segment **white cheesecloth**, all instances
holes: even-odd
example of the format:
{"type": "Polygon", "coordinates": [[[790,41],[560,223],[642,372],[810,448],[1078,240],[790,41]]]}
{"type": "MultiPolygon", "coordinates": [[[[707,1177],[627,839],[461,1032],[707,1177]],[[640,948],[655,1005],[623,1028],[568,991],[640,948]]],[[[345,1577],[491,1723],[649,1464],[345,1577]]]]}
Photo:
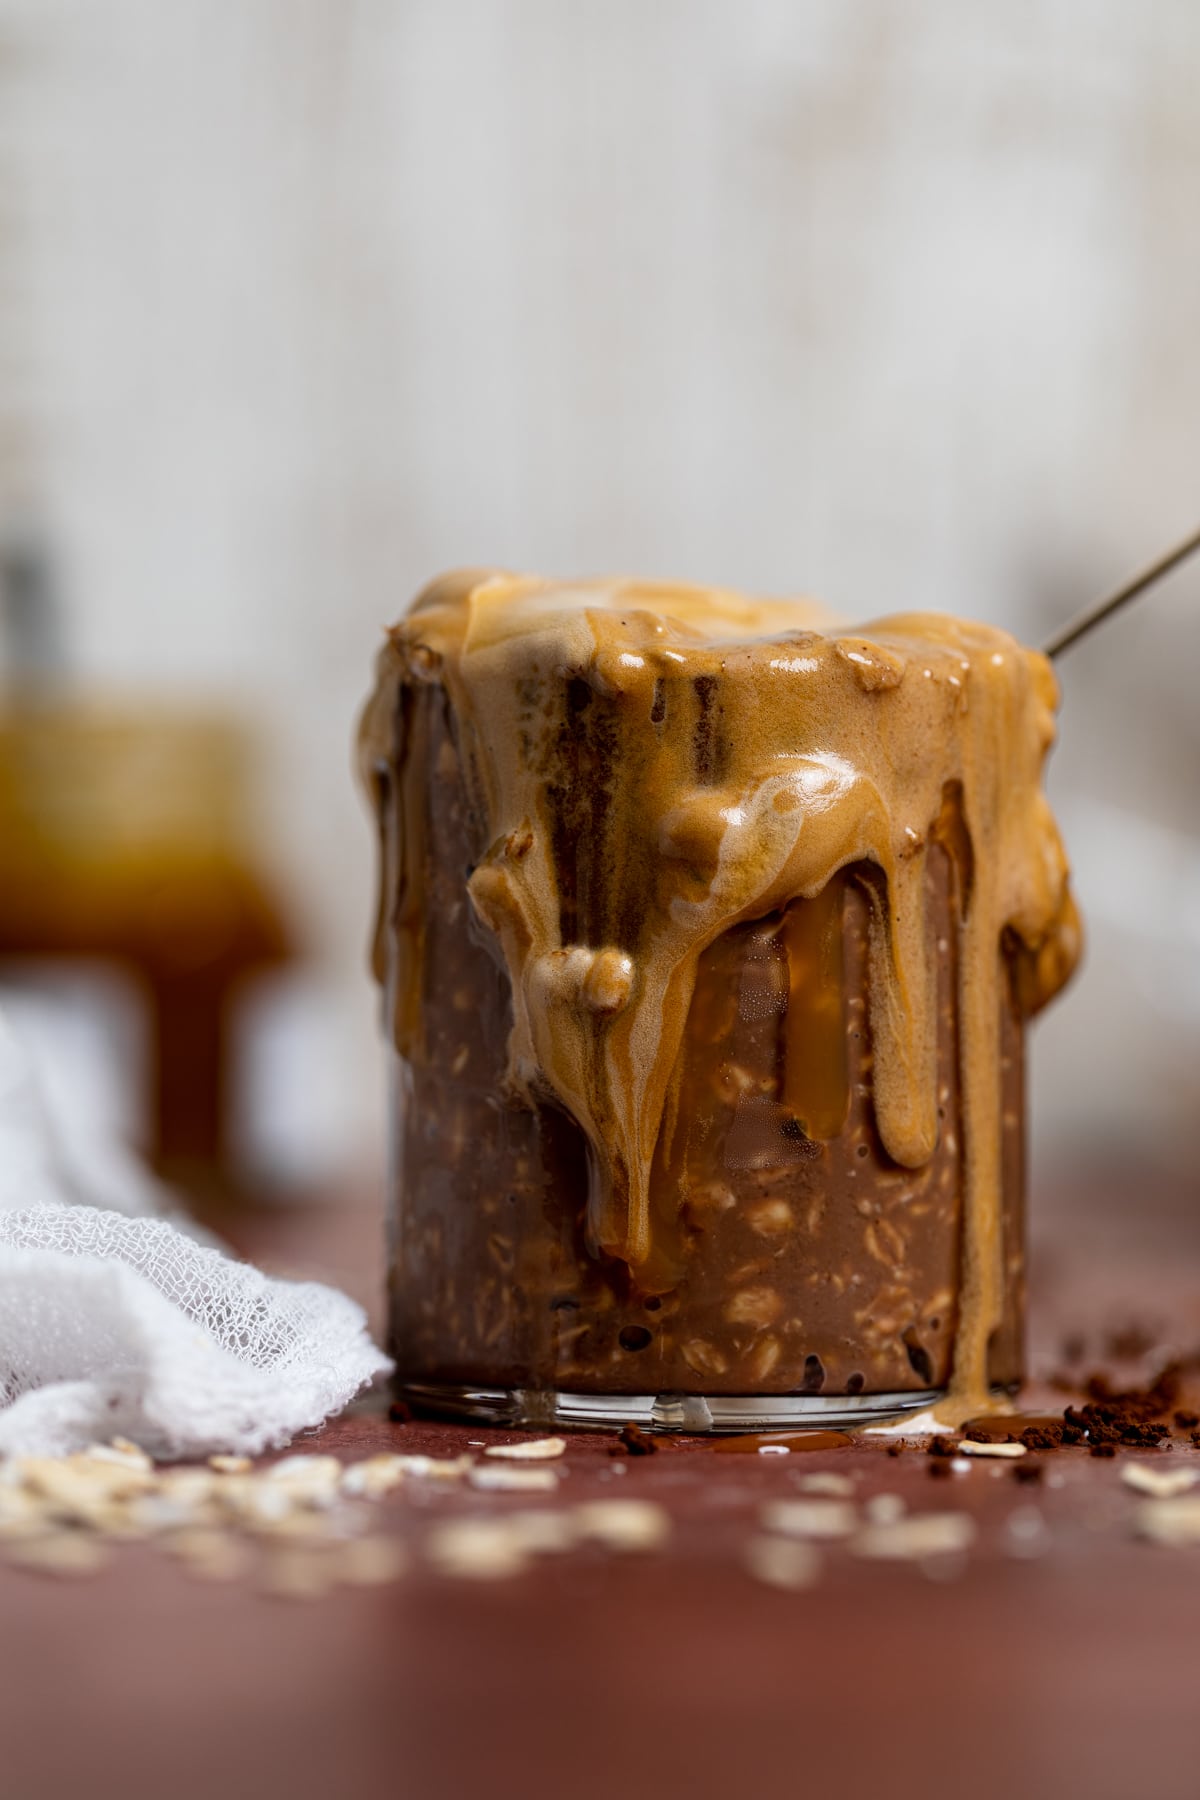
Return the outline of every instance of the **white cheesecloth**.
{"type": "Polygon", "coordinates": [[[17,1038],[0,1016],[0,1453],[65,1453],[120,1434],[158,1456],[202,1456],[217,1452],[256,1454],[339,1411],[390,1364],[367,1335],[364,1311],[344,1294],[320,1284],[273,1279],[231,1257],[170,1211],[171,1199],[123,1148],[53,1115],[17,1038]]]}

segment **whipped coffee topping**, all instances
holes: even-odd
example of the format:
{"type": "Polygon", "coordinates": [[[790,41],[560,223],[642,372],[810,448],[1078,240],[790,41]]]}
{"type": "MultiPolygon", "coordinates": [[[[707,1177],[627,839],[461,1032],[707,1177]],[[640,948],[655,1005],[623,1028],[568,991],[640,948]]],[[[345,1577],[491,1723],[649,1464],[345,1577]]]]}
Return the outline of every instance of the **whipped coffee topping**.
{"type": "MultiPolygon", "coordinates": [[[[479,929],[503,960],[513,996],[507,1079],[515,1099],[556,1101],[579,1125],[589,1145],[588,1242],[628,1265],[644,1292],[671,1285],[670,1261],[656,1237],[650,1170],[677,1123],[681,1053],[700,955],[731,927],[825,893],[838,871],[854,869],[870,899],[869,962],[874,1109],[884,1149],[902,1168],[924,1167],[938,1144],[936,973],[926,923],[926,856],[934,843],[950,855],[956,874],[964,1192],[962,1266],[951,1403],[977,1407],[987,1385],[987,1345],[1001,1314],[999,1043],[1005,959],[1016,968],[1021,1009],[1029,1015],[1059,990],[1077,960],[1079,935],[1062,846],[1040,784],[1058,692],[1049,663],[1000,630],[936,614],[898,615],[846,632],[807,602],[751,600],[726,591],[635,581],[559,584],[528,577],[465,571],[433,583],[389,635],[360,741],[367,784],[399,779],[403,820],[419,814],[403,800],[413,688],[432,681],[445,688],[455,721],[454,751],[479,823],[480,853],[467,885],[479,929]],[[610,740],[579,777],[578,724],[599,695],[610,740]]],[[[784,1103],[812,1140],[836,1136],[848,1110],[838,959],[821,946],[821,912],[808,909],[792,927],[784,1103]]],[[[420,1049],[423,918],[421,850],[405,826],[387,849],[376,943],[376,973],[390,970],[389,1019],[402,1055],[420,1049]]]]}

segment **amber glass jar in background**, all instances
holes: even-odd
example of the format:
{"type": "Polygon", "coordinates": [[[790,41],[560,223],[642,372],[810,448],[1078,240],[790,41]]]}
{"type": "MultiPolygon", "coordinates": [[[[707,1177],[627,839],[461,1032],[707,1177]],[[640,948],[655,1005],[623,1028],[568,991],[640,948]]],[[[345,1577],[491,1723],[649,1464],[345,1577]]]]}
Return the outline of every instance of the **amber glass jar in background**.
{"type": "Polygon", "coordinates": [[[129,977],[145,1005],[150,1039],[147,1151],[160,1172],[187,1188],[201,1210],[219,1214],[236,1200],[237,1188],[229,1135],[229,1091],[233,1067],[233,1009],[243,981],[290,958],[293,945],[276,899],[249,851],[242,813],[249,775],[249,747],[243,732],[227,721],[145,706],[102,704],[57,689],[44,693],[15,693],[0,713],[0,955],[17,973],[47,961],[109,963],[129,977]]]}

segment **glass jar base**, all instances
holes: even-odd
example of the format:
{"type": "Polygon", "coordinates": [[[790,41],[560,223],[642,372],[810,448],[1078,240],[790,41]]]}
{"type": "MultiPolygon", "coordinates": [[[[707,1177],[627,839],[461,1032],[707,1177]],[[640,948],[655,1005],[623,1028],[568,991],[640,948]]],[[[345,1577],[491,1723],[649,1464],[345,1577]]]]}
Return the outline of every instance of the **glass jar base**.
{"type": "Polygon", "coordinates": [[[685,1434],[760,1433],[796,1429],[846,1429],[874,1425],[930,1409],[945,1396],[942,1389],[879,1394],[827,1395],[812,1394],[763,1396],[668,1394],[629,1395],[585,1394],[546,1390],[400,1382],[397,1392],[418,1410],[507,1427],[619,1430],[630,1423],[650,1432],[675,1432],[685,1434]]]}

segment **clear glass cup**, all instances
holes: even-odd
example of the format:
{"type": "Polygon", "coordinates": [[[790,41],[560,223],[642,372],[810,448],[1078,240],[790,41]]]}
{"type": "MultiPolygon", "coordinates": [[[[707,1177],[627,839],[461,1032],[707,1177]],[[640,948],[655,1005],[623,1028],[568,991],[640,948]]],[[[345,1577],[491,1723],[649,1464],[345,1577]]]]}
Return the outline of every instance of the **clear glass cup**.
{"type": "MultiPolygon", "coordinates": [[[[922,1168],[902,1168],[887,1156],[875,1127],[867,943],[873,870],[864,864],[841,870],[821,894],[729,930],[702,954],[677,1072],[674,1106],[687,1128],[663,1131],[651,1176],[651,1203],[658,1253],[651,1274],[595,1252],[587,1240],[588,1154],[582,1131],[555,1103],[529,1105],[509,1097],[504,1074],[512,1013],[508,974],[468,901],[467,880],[480,851],[480,829],[458,759],[453,708],[436,678],[404,690],[404,758],[377,757],[370,772],[380,816],[384,880],[375,960],[391,1012],[403,1007],[407,1058],[394,1053],[390,1284],[391,1338],[401,1392],[421,1405],[452,1414],[534,1426],[626,1424],[694,1432],[858,1424],[935,1403],[948,1383],[958,1316],[964,1184],[955,917],[962,902],[952,837],[927,857],[926,927],[937,970],[938,1148],[922,1168]]],[[[989,1380],[1001,1388],[1020,1383],[1023,1304],[1023,1029],[1014,946],[997,950],[1008,967],[995,1074],[1001,1090],[1003,1318],[989,1345],[989,1380]]]]}

